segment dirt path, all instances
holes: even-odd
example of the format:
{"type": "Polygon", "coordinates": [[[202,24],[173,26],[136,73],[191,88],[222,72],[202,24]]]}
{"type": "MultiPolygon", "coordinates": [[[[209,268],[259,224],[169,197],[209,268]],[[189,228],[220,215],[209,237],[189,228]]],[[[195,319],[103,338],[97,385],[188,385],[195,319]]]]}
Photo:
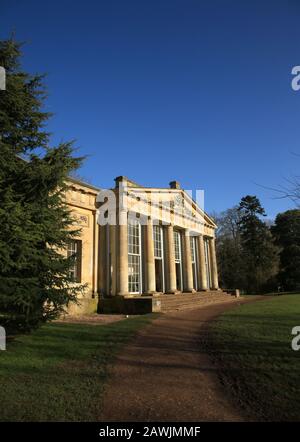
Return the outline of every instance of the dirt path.
{"type": "Polygon", "coordinates": [[[70,315],[66,315],[66,316],[56,320],[53,322],[64,323],[80,324],[91,325],[104,325],[120,321],[126,319],[126,315],[122,314],[98,314],[96,313],[94,314],[70,315]]]}
{"type": "MultiPolygon", "coordinates": [[[[208,323],[225,310],[235,308],[235,304],[228,303],[210,306],[194,310],[188,310],[165,314],[161,316],[141,331],[135,339],[123,349],[112,369],[112,376],[107,386],[100,420],[105,421],[238,421],[245,420],[223,392],[216,370],[201,343],[207,330],[208,323]]],[[[239,304],[249,302],[249,300],[240,300],[239,304]]]]}

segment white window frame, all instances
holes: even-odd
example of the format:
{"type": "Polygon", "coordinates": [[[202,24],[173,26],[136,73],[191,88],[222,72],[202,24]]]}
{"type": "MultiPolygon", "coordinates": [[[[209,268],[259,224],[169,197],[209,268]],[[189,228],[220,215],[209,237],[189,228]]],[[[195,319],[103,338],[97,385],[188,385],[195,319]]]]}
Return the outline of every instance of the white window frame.
{"type": "Polygon", "coordinates": [[[177,230],[175,230],[173,231],[174,239],[174,246],[175,264],[180,264],[180,291],[184,290],[183,289],[183,275],[182,256],[182,246],[181,241],[182,243],[182,237],[181,233],[177,230]],[[176,258],[176,243],[175,236],[179,237],[178,238],[178,245],[179,255],[180,259],[176,258]]]}
{"type": "Polygon", "coordinates": [[[194,268],[192,268],[193,272],[193,282],[195,286],[196,287],[192,287],[196,290],[198,290],[198,255],[197,244],[197,240],[196,236],[190,236],[191,257],[192,267],[194,266],[195,267],[195,271],[194,273],[194,268]],[[195,282],[194,279],[194,275],[195,277],[195,282]]]}
{"type": "Polygon", "coordinates": [[[127,232],[128,238],[128,289],[130,294],[141,294],[142,292],[143,283],[142,274],[142,243],[141,232],[142,234],[141,225],[137,220],[128,220],[127,232]],[[131,291],[130,289],[130,285],[131,283],[129,279],[130,276],[129,271],[130,260],[130,256],[133,256],[138,257],[139,271],[139,279],[138,283],[139,289],[138,291],[131,291]],[[138,228],[138,232],[139,238],[138,237],[139,254],[135,253],[129,252],[129,227],[131,223],[137,224],[138,228]]]}
{"type": "Polygon", "coordinates": [[[164,246],[163,229],[161,225],[154,224],[153,227],[153,231],[154,251],[154,259],[161,260],[162,278],[163,292],[165,292],[165,280],[164,261],[164,246]],[[161,250],[161,256],[155,256],[155,233],[154,233],[157,228],[159,231],[160,240],[161,250]]]}
{"type": "Polygon", "coordinates": [[[74,262],[72,266],[70,267],[69,272],[70,277],[74,282],[75,283],[81,283],[82,279],[82,240],[79,240],[73,239],[68,243],[67,250],[67,257],[74,256],[74,262]]]}
{"type": "Polygon", "coordinates": [[[209,247],[209,240],[208,238],[204,238],[204,242],[205,260],[205,265],[206,271],[207,283],[209,290],[212,286],[211,279],[211,268],[210,264],[209,247]]]}

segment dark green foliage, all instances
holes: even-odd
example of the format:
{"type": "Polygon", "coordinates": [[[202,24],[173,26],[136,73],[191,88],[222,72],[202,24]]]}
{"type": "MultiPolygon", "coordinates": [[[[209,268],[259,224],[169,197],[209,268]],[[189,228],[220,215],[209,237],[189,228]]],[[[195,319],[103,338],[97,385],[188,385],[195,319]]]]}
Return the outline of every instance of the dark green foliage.
{"type": "Polygon", "coordinates": [[[276,277],[278,258],[278,251],[274,243],[269,227],[259,217],[266,215],[257,197],[253,196],[247,196],[241,199],[240,206],[229,209],[221,214],[216,220],[219,227],[217,233],[217,254],[220,279],[220,283],[223,288],[239,288],[249,293],[255,293],[263,291],[274,290],[277,285],[276,277]]]}
{"type": "Polygon", "coordinates": [[[278,264],[278,251],[275,245],[269,227],[260,218],[260,216],[266,216],[265,212],[256,196],[250,196],[248,195],[241,200],[238,210],[240,214],[239,227],[242,251],[242,258],[245,271],[245,275],[244,282],[246,291],[252,293],[258,293],[266,285],[268,285],[268,281],[273,278],[277,272],[278,264]]]}
{"type": "Polygon", "coordinates": [[[42,83],[42,76],[32,76],[22,71],[19,64],[21,54],[20,45],[11,40],[0,42],[0,65],[5,67],[7,75],[7,91],[0,91],[0,256],[0,323],[6,326],[10,332],[28,330],[47,320],[57,317],[70,301],[75,301],[77,292],[83,287],[73,288],[69,275],[69,269],[73,258],[67,259],[63,250],[71,239],[79,233],[72,225],[73,221],[63,201],[67,176],[80,165],[82,159],[73,157],[72,143],[65,143],[53,148],[48,146],[49,136],[42,128],[50,115],[41,110],[45,96],[45,89],[42,83]]]}
{"type": "Polygon", "coordinates": [[[218,216],[215,219],[218,226],[217,235],[217,255],[220,286],[224,288],[242,288],[243,284],[242,277],[243,272],[242,269],[242,263],[240,237],[238,223],[240,216],[236,206],[223,212],[218,216]]]}
{"type": "Polygon", "coordinates": [[[242,267],[241,250],[238,244],[229,237],[226,237],[217,239],[217,255],[219,275],[219,283],[222,288],[242,288],[243,284],[242,275],[242,267]]]}
{"type": "Polygon", "coordinates": [[[275,221],[275,224],[272,228],[272,232],[280,249],[280,263],[279,280],[283,290],[296,290],[300,288],[300,210],[296,209],[294,210],[289,210],[283,213],[278,214],[275,221]]]}
{"type": "Polygon", "coordinates": [[[21,45],[11,40],[7,41],[0,41],[0,65],[6,69],[6,91],[0,91],[0,122],[1,138],[3,143],[8,146],[11,154],[17,154],[26,153],[30,150],[47,146],[49,139],[49,134],[41,129],[51,114],[41,110],[43,101],[46,97],[46,90],[42,83],[43,75],[31,75],[22,71],[20,65],[21,49],[21,45]]]}

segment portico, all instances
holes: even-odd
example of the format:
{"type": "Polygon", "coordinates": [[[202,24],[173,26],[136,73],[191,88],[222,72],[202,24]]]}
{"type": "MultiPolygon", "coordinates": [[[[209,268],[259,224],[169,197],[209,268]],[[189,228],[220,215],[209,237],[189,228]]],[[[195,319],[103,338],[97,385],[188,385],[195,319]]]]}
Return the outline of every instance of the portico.
{"type": "Polygon", "coordinates": [[[189,193],[182,189],[177,181],[171,182],[168,188],[155,188],[143,187],[123,176],[115,178],[115,188],[108,190],[108,197],[101,196],[102,190],[75,180],[70,180],[70,190],[67,196],[67,202],[76,216],[83,231],[73,247],[77,254],[74,274],[78,283],[87,283],[87,288],[84,300],[100,298],[100,303],[106,299],[157,297],[167,295],[185,296],[189,293],[215,291],[219,289],[215,246],[215,233],[216,225],[189,193]],[[112,205],[108,206],[109,199],[115,200],[112,205]]]}
{"type": "MultiPolygon", "coordinates": [[[[119,289],[118,294],[123,296],[144,294],[151,295],[158,293],[167,293],[192,292],[211,289],[218,290],[218,282],[216,261],[214,257],[214,238],[204,238],[202,234],[192,236],[188,230],[177,230],[178,226],[153,226],[150,219],[145,230],[146,238],[142,240],[142,230],[138,223],[132,227],[128,225],[129,234],[126,241],[125,237],[127,232],[125,226],[118,226],[120,246],[118,259],[119,263],[118,282],[119,289]],[[154,254],[154,229],[159,232],[155,234],[161,242],[156,241],[156,247],[159,247],[159,256],[154,254]],[[132,253],[134,237],[138,243],[136,247],[137,253],[132,253]],[[146,244],[144,251],[140,250],[142,241],[146,244]],[[193,244],[193,254],[192,256],[191,243],[193,244]]],[[[110,293],[114,295],[111,286],[110,293]]]]}
{"type": "Polygon", "coordinates": [[[215,244],[214,233],[216,225],[178,185],[170,182],[170,189],[157,189],[141,187],[123,177],[117,177],[116,182],[116,190],[126,182],[126,208],[118,219],[116,227],[117,242],[108,241],[108,247],[107,254],[115,255],[118,267],[116,287],[111,284],[107,289],[107,294],[113,296],[117,294],[123,296],[155,295],[159,293],[169,293],[192,292],[212,289],[217,291],[218,287],[217,265],[215,257],[215,244]],[[182,200],[186,205],[181,207],[182,200]]]}

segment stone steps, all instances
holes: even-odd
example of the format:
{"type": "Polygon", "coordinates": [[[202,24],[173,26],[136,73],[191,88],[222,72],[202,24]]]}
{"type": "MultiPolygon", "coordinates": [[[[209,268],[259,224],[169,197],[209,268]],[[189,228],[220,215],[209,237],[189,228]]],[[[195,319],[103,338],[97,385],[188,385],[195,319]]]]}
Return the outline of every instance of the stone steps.
{"type": "Polygon", "coordinates": [[[231,303],[238,301],[236,297],[226,293],[221,290],[217,291],[209,291],[192,293],[162,294],[154,296],[149,296],[126,297],[116,296],[101,299],[99,306],[99,312],[104,313],[123,313],[131,315],[148,313],[153,312],[169,312],[187,309],[201,308],[212,304],[231,303]]]}
{"type": "Polygon", "coordinates": [[[172,295],[161,295],[155,299],[160,299],[161,305],[161,312],[168,312],[185,309],[189,309],[202,307],[209,305],[214,304],[234,302],[238,299],[230,295],[225,292],[219,291],[209,291],[211,292],[189,293],[183,293],[172,295]]]}

